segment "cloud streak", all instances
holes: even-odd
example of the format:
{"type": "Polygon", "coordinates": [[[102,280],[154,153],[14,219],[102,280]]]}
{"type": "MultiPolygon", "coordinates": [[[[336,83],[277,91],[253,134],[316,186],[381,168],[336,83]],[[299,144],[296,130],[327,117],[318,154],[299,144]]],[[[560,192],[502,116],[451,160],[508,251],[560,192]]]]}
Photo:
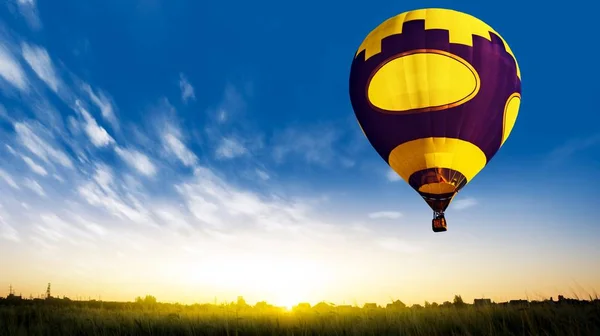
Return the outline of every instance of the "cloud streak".
{"type": "Polygon", "coordinates": [[[11,219],[5,212],[3,207],[0,204],[0,239],[4,239],[9,241],[18,242],[21,240],[18,232],[12,225],[8,224],[11,219]]]}
{"type": "Polygon", "coordinates": [[[27,78],[23,69],[19,63],[14,57],[10,51],[4,45],[0,44],[0,77],[6,81],[19,90],[24,91],[28,90],[27,78]]]}
{"type": "Polygon", "coordinates": [[[172,154],[183,164],[188,167],[192,167],[196,165],[198,161],[198,157],[189,149],[183,141],[181,134],[181,130],[176,127],[172,125],[168,125],[163,132],[162,137],[163,146],[166,151],[172,154]]]}
{"type": "Polygon", "coordinates": [[[37,181],[30,178],[26,178],[28,179],[25,179],[24,185],[39,196],[42,197],[46,197],[46,193],[44,189],[37,181]]]}
{"type": "Polygon", "coordinates": [[[42,27],[41,21],[39,17],[38,9],[37,7],[36,0],[15,0],[19,11],[30,27],[31,29],[38,30],[42,27]]]}
{"type": "Polygon", "coordinates": [[[82,84],[83,89],[89,96],[92,102],[100,109],[102,117],[111,124],[114,129],[119,129],[119,124],[117,118],[114,111],[114,106],[111,100],[103,91],[99,91],[97,95],[88,83],[82,84]]]}
{"type": "Polygon", "coordinates": [[[76,105],[80,113],[84,120],[83,128],[85,132],[94,146],[99,147],[104,147],[113,144],[114,140],[103,127],[99,126],[97,122],[86,109],[82,106],[80,101],[76,100],[76,105]]]}
{"type": "Polygon", "coordinates": [[[57,75],[51,59],[48,53],[44,48],[34,45],[30,45],[24,42],[21,47],[23,57],[36,74],[50,89],[56,93],[58,93],[60,85],[62,85],[57,75]]]}
{"type": "Polygon", "coordinates": [[[336,150],[334,148],[334,144],[339,138],[339,134],[332,128],[325,126],[318,126],[314,128],[307,127],[308,130],[301,130],[297,128],[288,127],[282,131],[276,133],[272,142],[274,144],[273,155],[276,162],[282,163],[287,157],[299,157],[304,159],[306,163],[327,166],[331,164],[337,156],[336,150]]]}
{"type": "Polygon", "coordinates": [[[33,123],[18,122],[13,125],[17,134],[17,140],[33,154],[49,164],[53,162],[67,168],[74,168],[73,162],[70,159],[64,152],[49,144],[47,140],[52,136],[48,134],[41,125],[33,123]],[[46,140],[42,139],[46,136],[46,140]]]}
{"type": "Polygon", "coordinates": [[[402,180],[402,179],[395,171],[390,168],[386,171],[386,177],[388,181],[393,182],[397,182],[402,180]]]}
{"type": "Polygon", "coordinates": [[[231,138],[223,138],[220,143],[215,152],[216,157],[219,159],[231,159],[242,156],[247,154],[248,152],[247,148],[242,145],[237,139],[231,138]]]}
{"type": "Polygon", "coordinates": [[[148,214],[148,212],[134,196],[126,190],[124,195],[118,191],[118,186],[114,176],[113,170],[105,164],[97,164],[92,179],[84,183],[78,187],[78,194],[90,205],[104,209],[111,215],[122,220],[128,220],[134,223],[151,225],[152,221],[148,214]]]}
{"type": "Polygon", "coordinates": [[[472,198],[462,198],[464,199],[460,199],[452,201],[451,206],[454,210],[460,211],[465,210],[469,208],[471,208],[477,205],[478,203],[476,199],[472,198]]]}
{"type": "Polygon", "coordinates": [[[12,188],[15,189],[20,189],[18,185],[12,177],[5,171],[1,169],[0,170],[0,179],[2,180],[12,188]]]}
{"type": "Polygon", "coordinates": [[[36,163],[30,158],[28,156],[24,156],[23,154],[22,158],[23,160],[29,167],[33,172],[42,176],[44,176],[48,175],[48,174],[44,167],[41,166],[36,163]]]}
{"type": "Polygon", "coordinates": [[[395,211],[381,211],[377,212],[369,213],[368,217],[372,219],[397,219],[401,217],[402,217],[402,213],[395,211]]]}
{"type": "Polygon", "coordinates": [[[557,164],[566,160],[579,152],[585,151],[590,148],[600,145],[600,133],[596,133],[589,136],[570,140],[560,146],[556,148],[549,154],[547,159],[547,163],[552,164],[557,164]]]}
{"type": "Polygon", "coordinates": [[[131,167],[143,175],[150,177],[154,176],[156,174],[157,170],[156,166],[155,166],[147,155],[137,150],[118,147],[115,147],[115,151],[117,155],[131,167]]]}
{"type": "Polygon", "coordinates": [[[180,76],[179,81],[179,85],[181,92],[181,98],[184,103],[186,103],[191,100],[195,100],[195,94],[193,86],[191,85],[183,73],[181,73],[180,76]]]}

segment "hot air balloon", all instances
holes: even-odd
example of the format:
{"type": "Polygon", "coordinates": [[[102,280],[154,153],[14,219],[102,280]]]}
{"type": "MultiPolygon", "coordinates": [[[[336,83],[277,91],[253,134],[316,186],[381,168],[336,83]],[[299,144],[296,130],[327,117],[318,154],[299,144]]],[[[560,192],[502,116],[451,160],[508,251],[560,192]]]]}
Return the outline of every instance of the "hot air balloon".
{"type": "Polygon", "coordinates": [[[369,33],[356,52],[351,67],[349,83],[350,100],[360,127],[372,146],[397,174],[419,193],[433,211],[432,228],[434,232],[447,231],[445,211],[456,194],[484,168],[507,139],[516,121],[521,99],[521,73],[514,54],[504,39],[486,23],[468,14],[448,9],[431,8],[409,11],[390,18],[369,33]]]}

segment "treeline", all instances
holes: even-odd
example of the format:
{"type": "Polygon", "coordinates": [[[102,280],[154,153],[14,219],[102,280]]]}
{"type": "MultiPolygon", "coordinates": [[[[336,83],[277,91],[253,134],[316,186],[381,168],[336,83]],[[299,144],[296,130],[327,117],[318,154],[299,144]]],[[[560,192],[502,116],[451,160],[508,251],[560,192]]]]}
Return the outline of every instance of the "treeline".
{"type": "MultiPolygon", "coordinates": [[[[137,309],[152,310],[172,309],[181,310],[208,311],[218,309],[275,311],[286,311],[285,307],[276,306],[263,301],[250,305],[240,296],[236,302],[217,304],[203,303],[187,304],[158,302],[155,296],[149,295],[138,297],[132,302],[105,301],[99,300],[72,300],[67,297],[59,298],[55,297],[39,298],[24,298],[12,294],[6,297],[0,297],[0,306],[19,306],[23,305],[62,306],[93,308],[112,310],[124,309],[133,310],[137,309]]],[[[488,299],[475,299],[473,304],[465,303],[460,295],[455,295],[453,302],[447,301],[440,304],[433,302],[432,303],[425,301],[424,305],[416,304],[409,306],[399,300],[395,300],[384,306],[373,303],[366,303],[362,307],[349,305],[337,305],[325,302],[321,302],[314,305],[307,303],[300,303],[292,308],[293,311],[323,311],[340,310],[344,311],[389,309],[389,310],[461,308],[471,306],[489,306],[493,305],[526,307],[534,305],[556,305],[565,304],[588,305],[600,305],[600,299],[590,297],[590,300],[564,298],[561,294],[556,302],[553,298],[545,300],[514,300],[496,303],[488,299]]]]}

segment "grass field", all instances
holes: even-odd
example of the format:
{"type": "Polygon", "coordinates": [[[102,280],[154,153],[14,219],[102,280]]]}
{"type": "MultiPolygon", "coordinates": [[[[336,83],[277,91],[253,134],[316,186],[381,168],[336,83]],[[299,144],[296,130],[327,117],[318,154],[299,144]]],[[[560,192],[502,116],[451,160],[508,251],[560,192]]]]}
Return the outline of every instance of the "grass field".
{"type": "Polygon", "coordinates": [[[521,305],[505,305],[495,304],[479,307],[467,304],[408,308],[400,307],[377,308],[335,307],[322,304],[308,308],[296,308],[291,311],[266,305],[251,306],[234,304],[224,305],[183,305],[155,303],[73,302],[55,302],[22,300],[14,303],[0,303],[0,335],[322,335],[587,335],[600,336],[600,301],[558,302],[544,302],[521,305]]]}

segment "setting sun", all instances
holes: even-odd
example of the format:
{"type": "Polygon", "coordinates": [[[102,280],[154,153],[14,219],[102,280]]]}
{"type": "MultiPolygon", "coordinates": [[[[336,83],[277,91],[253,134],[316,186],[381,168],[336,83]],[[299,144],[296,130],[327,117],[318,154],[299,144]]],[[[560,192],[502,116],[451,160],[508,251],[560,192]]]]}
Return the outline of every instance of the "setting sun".
{"type": "MultiPolygon", "coordinates": [[[[190,286],[198,286],[217,287],[225,291],[242,295],[251,301],[260,301],[264,300],[271,304],[291,309],[295,305],[301,302],[311,302],[317,300],[318,294],[326,291],[334,274],[318,261],[305,258],[287,258],[283,255],[275,253],[271,254],[248,253],[244,255],[223,253],[206,260],[182,260],[177,267],[176,273],[182,276],[181,283],[190,286]]],[[[169,267],[170,271],[175,271],[174,267],[169,267]]]]}

